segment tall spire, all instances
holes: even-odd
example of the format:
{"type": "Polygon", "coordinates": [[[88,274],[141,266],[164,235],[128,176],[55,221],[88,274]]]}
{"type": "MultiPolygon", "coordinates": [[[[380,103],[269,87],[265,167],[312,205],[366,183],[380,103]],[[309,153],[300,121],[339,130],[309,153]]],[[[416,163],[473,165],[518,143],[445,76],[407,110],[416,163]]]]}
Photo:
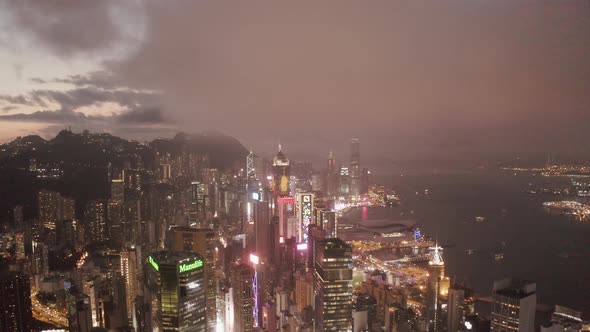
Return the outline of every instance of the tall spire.
{"type": "Polygon", "coordinates": [[[333,151],[330,147],[329,154],[329,159],[333,159],[334,158],[333,151]]]}
{"type": "Polygon", "coordinates": [[[282,146],[280,142],[279,141],[278,148],[278,152],[281,152],[282,150],[282,146]]]}

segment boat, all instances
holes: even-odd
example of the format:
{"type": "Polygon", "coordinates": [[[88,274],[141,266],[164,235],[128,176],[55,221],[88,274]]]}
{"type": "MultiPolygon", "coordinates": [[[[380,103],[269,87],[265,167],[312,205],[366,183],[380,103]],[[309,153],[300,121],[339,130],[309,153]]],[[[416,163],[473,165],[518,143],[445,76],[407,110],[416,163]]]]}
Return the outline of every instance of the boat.
{"type": "Polygon", "coordinates": [[[476,216],[475,218],[475,222],[483,222],[487,219],[485,217],[481,216],[476,216]]]}
{"type": "Polygon", "coordinates": [[[499,261],[504,259],[504,254],[502,253],[495,253],[494,256],[494,260],[499,261]]]}

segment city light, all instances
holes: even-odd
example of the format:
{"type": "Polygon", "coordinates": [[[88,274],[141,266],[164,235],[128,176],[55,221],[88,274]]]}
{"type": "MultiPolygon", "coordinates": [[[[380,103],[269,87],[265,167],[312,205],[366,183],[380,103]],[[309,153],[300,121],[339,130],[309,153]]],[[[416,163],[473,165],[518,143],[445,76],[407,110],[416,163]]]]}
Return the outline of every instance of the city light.
{"type": "Polygon", "coordinates": [[[250,262],[254,264],[255,265],[259,264],[259,257],[256,255],[251,253],[249,257],[250,257],[250,262]]]}

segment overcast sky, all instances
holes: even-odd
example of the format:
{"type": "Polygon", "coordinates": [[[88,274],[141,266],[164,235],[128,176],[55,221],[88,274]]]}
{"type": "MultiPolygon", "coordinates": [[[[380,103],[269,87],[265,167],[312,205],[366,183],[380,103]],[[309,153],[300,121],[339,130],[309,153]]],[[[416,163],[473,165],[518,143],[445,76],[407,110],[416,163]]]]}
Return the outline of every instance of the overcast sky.
{"type": "Polygon", "coordinates": [[[139,139],[173,135],[176,131],[219,131],[239,138],[245,146],[269,155],[280,140],[288,156],[318,158],[333,148],[338,159],[347,159],[348,139],[360,137],[363,158],[379,161],[439,158],[477,158],[502,154],[555,153],[588,155],[590,130],[590,1],[540,0],[353,1],[339,0],[311,1],[160,1],[0,0],[0,141],[35,133],[48,138],[69,125],[76,131],[86,128],[139,139]]]}

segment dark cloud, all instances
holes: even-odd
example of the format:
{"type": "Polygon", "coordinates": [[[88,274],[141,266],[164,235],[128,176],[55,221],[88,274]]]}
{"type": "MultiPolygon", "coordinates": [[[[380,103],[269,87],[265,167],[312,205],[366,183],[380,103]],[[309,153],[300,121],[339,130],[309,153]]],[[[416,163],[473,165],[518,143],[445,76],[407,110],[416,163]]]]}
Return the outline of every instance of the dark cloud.
{"type": "Polygon", "coordinates": [[[83,113],[70,110],[51,110],[39,111],[31,113],[23,113],[4,115],[0,115],[0,121],[27,122],[39,122],[56,124],[60,124],[109,123],[116,125],[122,125],[126,126],[135,125],[160,125],[169,124],[169,121],[165,119],[160,110],[155,108],[143,109],[139,108],[117,114],[113,114],[108,116],[100,115],[87,115],[83,113]]]}
{"type": "Polygon", "coordinates": [[[136,109],[142,107],[155,107],[159,102],[159,95],[154,93],[129,90],[106,90],[98,88],[94,86],[87,86],[63,91],[59,90],[35,90],[26,95],[19,95],[15,96],[7,95],[0,95],[0,100],[5,101],[6,103],[30,106],[46,107],[48,102],[54,102],[59,104],[61,109],[72,110],[85,106],[90,106],[103,103],[112,102],[131,109],[136,109]]]}
{"type": "MultiPolygon", "coordinates": [[[[584,0],[561,1],[545,0],[451,0],[442,2],[398,1],[373,1],[369,4],[346,0],[280,2],[254,1],[242,2],[204,1],[146,1],[147,29],[141,48],[121,58],[103,63],[117,78],[105,73],[70,77],[63,81],[78,88],[63,94],[41,93],[40,98],[50,98],[72,108],[92,100],[118,99],[123,104],[150,109],[152,103],[135,94],[120,95],[103,91],[121,86],[137,91],[161,91],[161,105],[167,118],[175,119],[187,132],[214,128],[237,136],[254,149],[273,151],[279,139],[291,154],[324,156],[328,149],[342,147],[339,155],[345,155],[349,137],[361,137],[364,156],[376,158],[386,155],[398,159],[435,155],[455,158],[504,152],[517,153],[529,150],[552,152],[573,148],[587,153],[586,147],[575,142],[587,132],[590,121],[590,3],[584,0]]],[[[54,50],[64,49],[62,55],[107,48],[118,37],[108,10],[113,1],[77,1],[71,8],[56,1],[25,2],[13,5],[21,29],[34,33],[54,50]],[[47,22],[52,13],[58,18],[65,16],[65,21],[47,22]],[[26,26],[40,14],[46,17],[26,26]]]]}
{"type": "Polygon", "coordinates": [[[0,121],[30,122],[36,122],[57,124],[80,123],[87,122],[91,120],[100,119],[101,121],[104,117],[90,117],[80,112],[76,112],[68,110],[58,110],[56,111],[39,111],[28,114],[21,113],[17,114],[4,115],[0,116],[0,121]]]}
{"type": "Polygon", "coordinates": [[[139,124],[147,124],[164,123],[168,122],[164,117],[161,110],[156,108],[149,108],[145,109],[138,109],[125,112],[117,116],[117,121],[124,124],[132,123],[139,124]]]}
{"type": "Polygon", "coordinates": [[[47,83],[47,81],[43,79],[38,77],[33,77],[35,78],[30,78],[30,81],[37,84],[43,84],[47,83]]]}
{"type": "Polygon", "coordinates": [[[104,89],[109,89],[126,88],[123,84],[121,79],[109,72],[105,71],[97,71],[82,75],[78,74],[74,75],[71,75],[65,78],[57,78],[53,82],[70,84],[80,87],[87,87],[87,86],[104,89]]]}
{"type": "Polygon", "coordinates": [[[13,19],[13,24],[40,43],[50,48],[58,54],[67,55],[82,53],[88,54],[94,51],[106,49],[113,46],[114,42],[122,37],[113,19],[112,8],[117,2],[108,0],[101,1],[85,0],[45,0],[41,1],[31,0],[21,0],[19,1],[4,1],[1,8],[13,19]]]}

